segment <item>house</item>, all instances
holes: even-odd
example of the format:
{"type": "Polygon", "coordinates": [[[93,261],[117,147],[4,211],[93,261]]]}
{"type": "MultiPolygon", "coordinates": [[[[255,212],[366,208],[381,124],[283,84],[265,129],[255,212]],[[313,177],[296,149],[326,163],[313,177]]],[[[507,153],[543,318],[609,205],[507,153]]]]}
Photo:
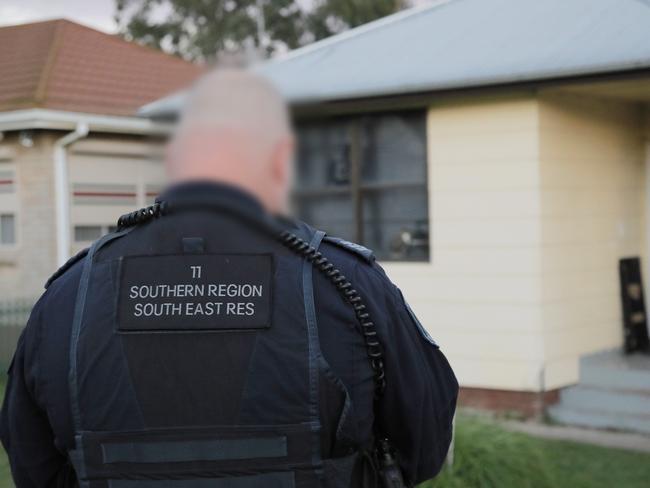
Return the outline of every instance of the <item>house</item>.
{"type": "Polygon", "coordinates": [[[158,146],[155,137],[166,130],[160,125],[135,116],[138,107],[187,85],[201,73],[201,68],[185,61],[66,20],[48,21],[0,28],[0,294],[4,300],[16,298],[32,299],[40,294],[46,278],[72,254],[112,228],[118,216],[152,200],[158,191],[162,176],[162,170],[155,153],[158,146]]]}
{"type": "MultiPolygon", "coordinates": [[[[558,418],[593,419],[592,425],[628,428],[631,424],[650,432],[647,397],[633,396],[635,389],[650,391],[650,361],[640,360],[631,366],[619,353],[623,338],[618,260],[639,255],[648,277],[650,198],[650,3],[638,0],[445,0],[397,14],[297,50],[254,68],[271,79],[293,104],[299,136],[297,205],[301,215],[318,227],[373,248],[434,338],[442,344],[460,379],[464,404],[536,414],[561,397],[558,418]],[[626,384],[625,371],[639,367],[637,379],[626,384]],[[615,400],[622,410],[599,414],[615,400]],[[587,369],[591,361],[602,361],[605,369],[587,369]],[[621,411],[637,417],[616,420],[621,411]],[[626,397],[616,390],[618,385],[625,385],[626,397]],[[607,398],[597,395],[610,388],[607,398]]],[[[155,119],[173,117],[182,101],[182,94],[151,103],[140,112],[155,119]]]]}

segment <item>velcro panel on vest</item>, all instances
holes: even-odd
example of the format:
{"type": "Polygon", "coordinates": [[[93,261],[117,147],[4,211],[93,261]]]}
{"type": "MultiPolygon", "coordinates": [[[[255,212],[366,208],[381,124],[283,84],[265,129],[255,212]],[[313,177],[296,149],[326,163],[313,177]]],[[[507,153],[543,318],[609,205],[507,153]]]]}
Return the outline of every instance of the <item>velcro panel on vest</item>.
{"type": "Polygon", "coordinates": [[[150,479],[191,479],[200,473],[202,478],[213,477],[258,475],[303,468],[311,468],[311,442],[312,428],[310,424],[274,426],[238,426],[180,429],[158,429],[150,431],[120,432],[109,433],[83,432],[78,444],[83,451],[84,472],[81,478],[111,480],[150,479]]]}
{"type": "Polygon", "coordinates": [[[201,461],[219,461],[228,460],[286,457],[287,453],[287,440],[285,435],[277,437],[263,437],[239,439],[232,439],[154,442],[126,442],[106,443],[102,444],[104,463],[108,464],[121,462],[142,463],[184,462],[201,461]]]}
{"type": "Polygon", "coordinates": [[[262,487],[267,488],[296,488],[295,477],[294,472],[274,472],[265,474],[246,476],[232,476],[223,478],[219,478],[170,480],[109,480],[107,484],[108,488],[258,488],[262,487]]]}

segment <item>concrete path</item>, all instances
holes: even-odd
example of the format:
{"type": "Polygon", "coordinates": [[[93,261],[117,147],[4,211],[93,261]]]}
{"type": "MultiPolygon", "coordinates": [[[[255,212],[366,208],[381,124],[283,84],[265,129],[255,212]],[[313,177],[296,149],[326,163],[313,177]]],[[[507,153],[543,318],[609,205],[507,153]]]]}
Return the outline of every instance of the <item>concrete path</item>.
{"type": "Polygon", "coordinates": [[[557,440],[563,440],[596,445],[606,447],[650,453],[650,436],[633,433],[605,431],[565,426],[551,425],[533,422],[525,422],[505,421],[500,423],[505,428],[509,430],[524,433],[541,438],[557,440]]]}

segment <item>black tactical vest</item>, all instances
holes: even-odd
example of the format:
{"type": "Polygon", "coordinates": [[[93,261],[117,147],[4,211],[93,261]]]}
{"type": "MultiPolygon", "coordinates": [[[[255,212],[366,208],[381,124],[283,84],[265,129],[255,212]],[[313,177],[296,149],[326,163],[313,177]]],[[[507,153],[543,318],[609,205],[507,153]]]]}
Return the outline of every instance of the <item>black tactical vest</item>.
{"type": "Polygon", "coordinates": [[[325,234],[303,226],[293,230],[315,250],[303,250],[302,255],[283,242],[226,213],[196,212],[151,220],[144,225],[126,228],[96,241],[85,257],[72,328],[69,372],[71,405],[76,436],[76,449],[69,454],[82,488],[239,488],[350,487],[364,446],[356,445],[348,436],[350,400],[341,381],[333,374],[320,352],[312,286],[315,252],[325,234]]]}

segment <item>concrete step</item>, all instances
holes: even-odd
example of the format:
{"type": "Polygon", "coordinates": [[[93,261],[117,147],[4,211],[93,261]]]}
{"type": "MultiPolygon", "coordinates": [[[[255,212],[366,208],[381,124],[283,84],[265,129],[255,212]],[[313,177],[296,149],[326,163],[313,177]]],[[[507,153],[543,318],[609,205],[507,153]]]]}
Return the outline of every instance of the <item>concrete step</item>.
{"type": "Polygon", "coordinates": [[[566,388],[560,392],[560,404],[572,409],[594,409],[613,414],[650,415],[650,391],[646,392],[636,392],[597,388],[581,385],[566,388]]]}
{"type": "Polygon", "coordinates": [[[561,424],[572,425],[593,428],[640,432],[646,434],[650,434],[650,414],[646,415],[623,415],[615,413],[600,411],[596,409],[574,408],[559,404],[548,408],[548,416],[554,421],[561,424]]]}
{"type": "Polygon", "coordinates": [[[619,350],[608,350],[586,356],[580,359],[580,372],[578,385],[563,389],[560,394],[560,403],[549,408],[547,412],[550,418],[558,423],[592,428],[631,431],[650,434],[650,355],[644,354],[625,355],[619,350]]]}
{"type": "Polygon", "coordinates": [[[608,351],[581,358],[580,365],[579,385],[603,389],[624,390],[639,392],[645,391],[650,392],[650,355],[638,354],[625,356],[619,351],[608,351]]]}

